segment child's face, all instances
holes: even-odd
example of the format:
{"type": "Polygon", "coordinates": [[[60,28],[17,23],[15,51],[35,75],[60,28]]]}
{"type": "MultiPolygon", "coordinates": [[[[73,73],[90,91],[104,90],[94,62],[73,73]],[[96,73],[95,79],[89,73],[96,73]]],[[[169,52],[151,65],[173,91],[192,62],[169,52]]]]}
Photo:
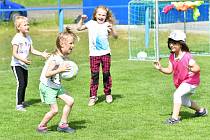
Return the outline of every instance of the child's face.
{"type": "Polygon", "coordinates": [[[20,25],[20,26],[16,28],[22,33],[25,34],[29,32],[29,24],[27,20],[23,20],[20,25]]]}
{"type": "Polygon", "coordinates": [[[96,17],[96,21],[100,24],[104,23],[106,19],[107,15],[107,11],[101,8],[99,8],[99,10],[98,8],[95,16],[96,17]]]}
{"type": "Polygon", "coordinates": [[[181,48],[180,44],[177,42],[172,41],[174,42],[169,42],[169,47],[170,47],[172,52],[176,53],[180,52],[181,48]]]}
{"type": "Polygon", "coordinates": [[[61,48],[63,56],[64,55],[69,55],[74,47],[74,41],[73,37],[68,37],[64,39],[61,43],[62,48],[61,48]]]}

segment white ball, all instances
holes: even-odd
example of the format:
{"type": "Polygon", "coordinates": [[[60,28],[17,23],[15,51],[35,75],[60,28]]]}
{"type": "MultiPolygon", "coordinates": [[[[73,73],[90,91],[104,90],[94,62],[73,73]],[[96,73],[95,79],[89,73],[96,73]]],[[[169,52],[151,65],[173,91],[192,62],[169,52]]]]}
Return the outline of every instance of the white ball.
{"type": "Polygon", "coordinates": [[[72,61],[64,61],[64,64],[67,64],[70,68],[70,70],[66,71],[61,73],[61,78],[64,80],[71,80],[75,78],[77,76],[79,69],[76,63],[72,61]]]}
{"type": "Polygon", "coordinates": [[[137,59],[141,60],[145,60],[147,56],[147,53],[142,51],[140,51],[137,55],[137,59]]]}

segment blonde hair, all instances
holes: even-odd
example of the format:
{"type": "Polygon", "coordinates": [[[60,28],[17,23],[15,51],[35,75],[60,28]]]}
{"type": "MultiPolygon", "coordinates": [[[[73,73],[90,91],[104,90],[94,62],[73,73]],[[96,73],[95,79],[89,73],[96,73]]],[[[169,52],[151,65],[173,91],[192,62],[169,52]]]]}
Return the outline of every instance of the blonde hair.
{"type": "Polygon", "coordinates": [[[17,16],[16,15],[14,24],[17,32],[19,32],[18,28],[23,22],[24,21],[28,21],[28,18],[23,16],[17,16]]]}
{"type": "Polygon", "coordinates": [[[73,42],[77,41],[75,40],[79,41],[79,37],[73,32],[72,31],[71,27],[67,26],[64,32],[59,33],[56,39],[56,45],[57,50],[56,49],[53,53],[57,53],[56,52],[58,50],[62,52],[61,50],[62,46],[61,45],[61,41],[62,41],[70,37],[74,38],[73,39],[73,42]]]}
{"type": "Polygon", "coordinates": [[[93,20],[97,21],[96,20],[96,14],[98,9],[102,9],[106,11],[107,13],[105,22],[110,22],[108,23],[114,24],[115,20],[111,11],[111,10],[106,7],[107,6],[99,5],[101,6],[97,6],[94,11],[93,14],[93,20]]]}

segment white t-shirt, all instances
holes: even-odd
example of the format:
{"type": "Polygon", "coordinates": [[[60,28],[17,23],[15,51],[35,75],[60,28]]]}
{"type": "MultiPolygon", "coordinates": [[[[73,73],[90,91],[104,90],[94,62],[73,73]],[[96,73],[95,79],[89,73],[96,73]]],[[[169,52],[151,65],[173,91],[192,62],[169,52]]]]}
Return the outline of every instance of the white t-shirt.
{"type": "Polygon", "coordinates": [[[111,51],[108,40],[108,27],[109,23],[107,22],[100,24],[97,21],[91,20],[84,25],[88,28],[89,40],[89,55],[92,56],[101,56],[110,53],[111,51]]]}
{"type": "MultiPolygon", "coordinates": [[[[13,38],[11,42],[12,45],[16,45],[18,46],[17,53],[20,56],[24,58],[28,58],[30,51],[30,50],[32,43],[31,37],[28,35],[25,37],[20,34],[21,33],[16,33],[16,34],[13,38]]],[[[12,55],[11,66],[20,66],[25,69],[27,70],[28,69],[28,65],[27,65],[23,62],[17,59],[13,56],[12,55]]]]}
{"type": "Polygon", "coordinates": [[[61,80],[60,75],[59,73],[51,77],[47,78],[45,75],[49,66],[50,62],[54,61],[55,63],[55,67],[52,69],[57,69],[60,65],[61,64],[65,61],[64,60],[61,56],[57,55],[51,55],[45,63],[45,65],[42,70],[42,72],[40,78],[40,82],[45,85],[51,88],[57,89],[61,88],[61,80]]]}

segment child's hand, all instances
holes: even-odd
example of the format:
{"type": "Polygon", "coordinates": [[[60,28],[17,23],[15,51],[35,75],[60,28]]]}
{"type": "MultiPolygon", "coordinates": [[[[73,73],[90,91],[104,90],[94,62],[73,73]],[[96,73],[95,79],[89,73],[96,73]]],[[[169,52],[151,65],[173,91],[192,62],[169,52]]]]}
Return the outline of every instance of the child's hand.
{"type": "Polygon", "coordinates": [[[154,67],[159,70],[161,70],[162,66],[161,67],[160,61],[155,61],[154,63],[154,67]]]}
{"type": "Polygon", "coordinates": [[[117,32],[114,30],[113,25],[114,24],[108,23],[107,27],[108,33],[114,37],[116,40],[118,37],[117,32]]]}
{"type": "Polygon", "coordinates": [[[87,15],[81,15],[81,17],[83,21],[87,19],[88,19],[87,15]]]}
{"type": "Polygon", "coordinates": [[[47,50],[46,48],[46,50],[42,52],[42,58],[43,56],[46,60],[50,55],[51,54],[46,52],[47,50]]]}
{"type": "Polygon", "coordinates": [[[30,65],[31,64],[31,60],[25,59],[22,61],[20,61],[27,65],[30,65]]]}
{"type": "Polygon", "coordinates": [[[110,22],[107,26],[108,33],[109,32],[111,32],[113,28],[113,26],[110,22]]]}
{"type": "Polygon", "coordinates": [[[58,69],[59,69],[60,72],[63,72],[68,71],[72,68],[67,64],[61,64],[58,69]]]}

